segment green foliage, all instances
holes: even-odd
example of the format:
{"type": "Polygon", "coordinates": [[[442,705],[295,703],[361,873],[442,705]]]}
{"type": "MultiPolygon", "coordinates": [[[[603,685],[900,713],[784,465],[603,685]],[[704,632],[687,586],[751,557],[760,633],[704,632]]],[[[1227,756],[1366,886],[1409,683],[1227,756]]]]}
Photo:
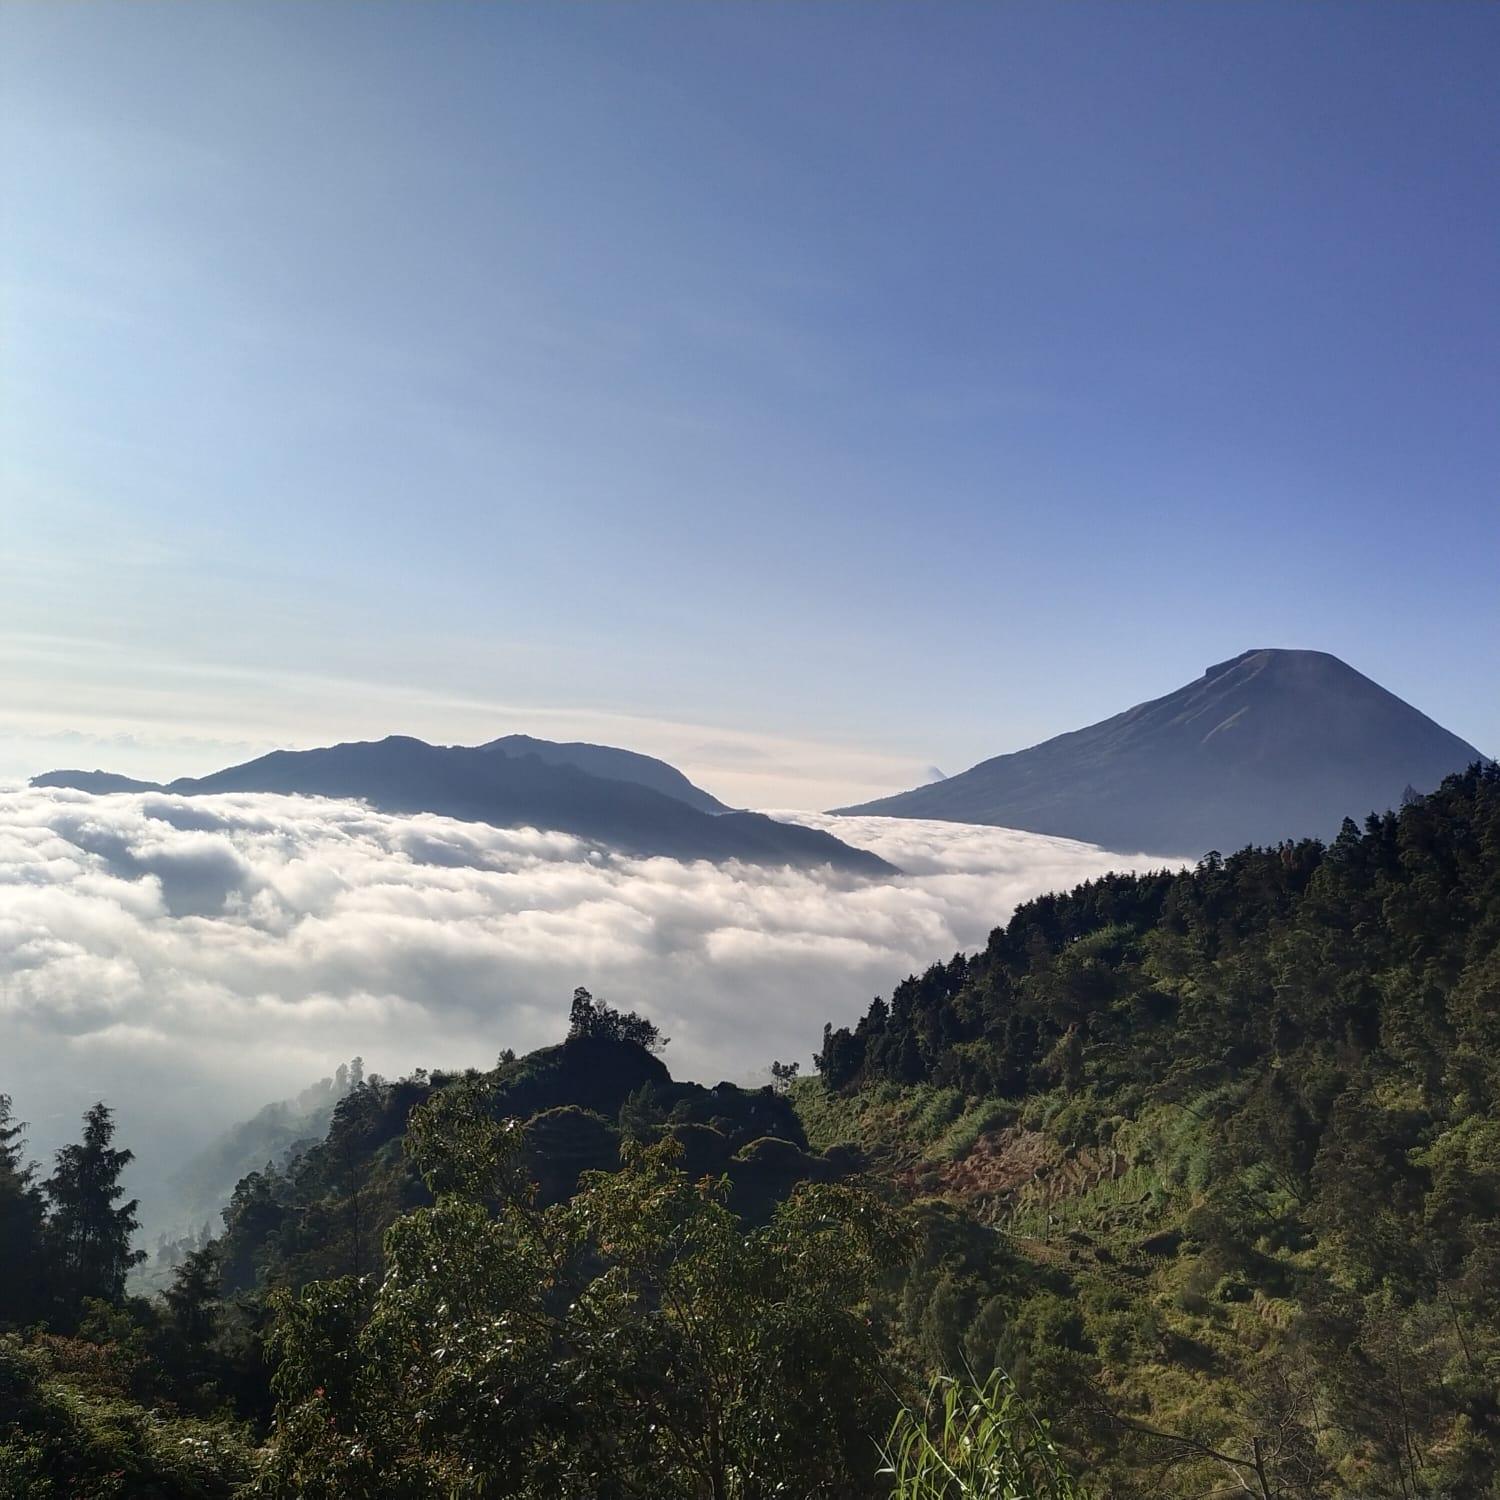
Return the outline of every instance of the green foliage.
{"type": "Polygon", "coordinates": [[[0,1093],[0,1330],[27,1322],[41,1311],[42,1301],[39,1290],[44,1270],[44,1199],[35,1179],[35,1168],[23,1158],[25,1125],[14,1118],[10,1096],[0,1093]]]}
{"type": "Polygon", "coordinates": [[[924,1409],[901,1408],[884,1446],[885,1469],[892,1479],[891,1500],[1077,1500],[1080,1494],[1046,1428],[1030,1411],[1006,1376],[998,1370],[979,1386],[944,1377],[933,1383],[924,1409]]]}
{"type": "Polygon", "coordinates": [[[968,1154],[980,1137],[1008,1123],[1014,1112],[998,1100],[986,1099],[965,1107],[946,1129],[928,1153],[935,1159],[949,1161],[960,1159],[968,1154]]]}
{"type": "Polygon", "coordinates": [[[1490,1495],[1500,1470],[1500,974],[1500,768],[1481,766],[1337,839],[1211,856],[1190,872],[1112,877],[1023,906],[982,952],[909,979],[851,1030],[825,1034],[820,1081],[794,1093],[812,1136],[857,1138],[872,1160],[985,1216],[1032,1267],[1029,1278],[1004,1267],[914,1266],[903,1294],[905,1335],[918,1353],[950,1371],[986,1349],[1057,1413],[1059,1437],[1113,1495],[1159,1494],[1165,1461],[1173,1494],[1250,1481],[1259,1444],[1268,1492],[1490,1495]],[[958,1092],[964,1111],[936,1151],[922,1129],[958,1092]]]}
{"type": "Polygon", "coordinates": [[[630,1043],[652,1053],[658,1053],[666,1047],[670,1039],[662,1036],[657,1027],[646,1018],[634,1012],[621,1012],[601,999],[596,999],[585,987],[575,988],[571,1007],[568,1040],[600,1039],[630,1043]]]}
{"type": "Polygon", "coordinates": [[[675,1142],[627,1146],[618,1173],[587,1172],[574,1199],[542,1208],[523,1182],[524,1131],[489,1116],[477,1091],[450,1090],[415,1114],[410,1148],[436,1199],[390,1226],[379,1284],[344,1278],[278,1298],[276,1444],[261,1489],[278,1496],[495,1494],[528,1497],[648,1496],[655,1500],[862,1493],[869,1439],[884,1402],[880,1349],[859,1305],[871,1281],[899,1257],[904,1241],[895,1217],[865,1190],[805,1185],[777,1209],[766,1227],[749,1231],[723,1203],[724,1184],[694,1183],[675,1166],[675,1142]]]}
{"type": "Polygon", "coordinates": [[[297,1288],[312,1280],[381,1274],[384,1231],[401,1215],[432,1200],[403,1143],[414,1108],[451,1090],[478,1090],[484,1111],[494,1120],[513,1118],[528,1122],[533,1145],[524,1167],[549,1203],[570,1195],[582,1170],[612,1166],[622,1137],[646,1141],[684,1125],[709,1125],[728,1143],[723,1160],[763,1136],[806,1146],[804,1133],[790,1101],[769,1088],[744,1089],[725,1083],[712,1088],[675,1080],[639,1039],[617,1033],[618,1014],[589,998],[591,1020],[562,1044],[506,1060],[489,1073],[414,1075],[403,1080],[364,1079],[337,1101],[327,1135],[279,1169],[272,1165],[241,1180],[228,1206],[220,1252],[225,1292],[260,1296],[275,1288],[297,1288]]]}
{"type": "Polygon", "coordinates": [[[115,1500],[216,1500],[236,1494],[253,1476],[254,1456],[242,1432],[232,1424],[152,1411],[129,1398],[109,1355],[95,1346],[54,1339],[48,1347],[25,1347],[17,1337],[0,1337],[0,1500],[115,1500]]]}
{"type": "Polygon", "coordinates": [[[135,1199],[117,1206],[124,1193],[118,1178],[134,1153],[111,1147],[116,1126],[106,1105],[97,1103],[86,1114],[83,1140],[58,1152],[54,1171],[42,1187],[52,1205],[47,1224],[49,1277],[64,1322],[90,1297],[114,1302],[123,1295],[126,1276],[131,1267],[144,1259],[144,1252],[132,1250],[132,1238],[138,1227],[135,1199]]]}

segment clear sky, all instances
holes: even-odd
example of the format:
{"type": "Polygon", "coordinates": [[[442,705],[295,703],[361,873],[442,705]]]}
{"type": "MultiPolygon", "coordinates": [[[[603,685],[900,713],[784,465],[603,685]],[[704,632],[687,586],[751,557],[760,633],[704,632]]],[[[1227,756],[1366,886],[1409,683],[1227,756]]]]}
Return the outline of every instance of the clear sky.
{"type": "Polygon", "coordinates": [[[826,805],[887,791],[1107,715],[1254,645],[1332,650],[1489,752],[1500,751],[1500,7],[1485,4],[683,3],[65,3],[0,5],[0,522],[0,776],[66,763],[166,774],[201,771],[270,747],[397,732],[472,741],[511,730],[607,740],[669,755],[721,795],[760,805],[826,805]]]}

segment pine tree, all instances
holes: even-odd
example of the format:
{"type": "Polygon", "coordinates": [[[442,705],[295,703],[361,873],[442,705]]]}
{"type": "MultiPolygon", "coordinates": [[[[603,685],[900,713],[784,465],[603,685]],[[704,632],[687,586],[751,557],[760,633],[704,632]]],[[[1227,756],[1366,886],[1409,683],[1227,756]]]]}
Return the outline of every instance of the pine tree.
{"type": "Polygon", "coordinates": [[[211,1344],[217,1332],[220,1312],[220,1275],[218,1246],[210,1243],[190,1253],[176,1268],[172,1284],[162,1293],[172,1323],[187,1345],[195,1349],[201,1349],[211,1344]]]}
{"type": "Polygon", "coordinates": [[[48,1225],[57,1291],[65,1318],[75,1318],[85,1298],[100,1298],[114,1303],[122,1298],[128,1269],[145,1258],[145,1252],[132,1249],[132,1237],[139,1226],[136,1199],[115,1207],[124,1192],[118,1178],[134,1156],[130,1150],[116,1150],[110,1145],[116,1129],[110,1110],[100,1101],[86,1113],[83,1141],[57,1152],[55,1171],[43,1187],[54,1208],[48,1225]]]}
{"type": "Polygon", "coordinates": [[[11,1097],[0,1093],[0,1326],[25,1323],[39,1309],[35,1291],[40,1271],[44,1222],[44,1203],[35,1179],[35,1166],[23,1159],[25,1123],[14,1120],[11,1097]]]}
{"type": "Polygon", "coordinates": [[[173,1387],[176,1399],[182,1404],[207,1410],[216,1402],[218,1383],[224,1373],[224,1360],[217,1346],[223,1319],[223,1307],[220,1297],[220,1258],[218,1245],[209,1243],[190,1253],[175,1269],[172,1283],[162,1294],[167,1314],[158,1337],[158,1358],[173,1387]]]}

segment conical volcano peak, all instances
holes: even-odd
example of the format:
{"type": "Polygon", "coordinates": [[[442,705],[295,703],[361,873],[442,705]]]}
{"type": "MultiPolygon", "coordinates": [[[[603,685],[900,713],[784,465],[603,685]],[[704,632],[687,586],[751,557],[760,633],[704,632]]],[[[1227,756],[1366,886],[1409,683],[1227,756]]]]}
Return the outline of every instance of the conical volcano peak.
{"type": "Polygon", "coordinates": [[[1484,758],[1479,751],[1329,652],[1257,647],[1210,667],[1194,682],[1110,718],[1016,753],[998,756],[950,779],[847,811],[991,824],[1081,839],[1117,850],[1196,856],[1206,850],[1335,833],[1345,815],[1357,818],[1398,805],[1407,787],[1432,791],[1445,776],[1484,758]]]}

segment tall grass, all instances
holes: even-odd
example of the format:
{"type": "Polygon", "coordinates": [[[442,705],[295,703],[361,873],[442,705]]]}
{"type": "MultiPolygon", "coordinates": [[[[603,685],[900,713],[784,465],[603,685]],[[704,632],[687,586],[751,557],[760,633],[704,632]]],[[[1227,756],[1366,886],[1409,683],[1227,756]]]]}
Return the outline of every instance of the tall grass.
{"type": "Polygon", "coordinates": [[[924,1410],[903,1407],[882,1450],[886,1466],[879,1472],[892,1478],[891,1500],[1082,1500],[1082,1492],[1067,1471],[1045,1425],[1034,1416],[1003,1371],[995,1371],[981,1386],[941,1377],[931,1386],[924,1410]]]}
{"type": "Polygon", "coordinates": [[[993,1099],[984,1099],[970,1106],[950,1124],[936,1144],[928,1150],[929,1157],[943,1161],[959,1160],[971,1150],[981,1135],[1011,1122],[1015,1115],[1014,1107],[993,1099]]]}

